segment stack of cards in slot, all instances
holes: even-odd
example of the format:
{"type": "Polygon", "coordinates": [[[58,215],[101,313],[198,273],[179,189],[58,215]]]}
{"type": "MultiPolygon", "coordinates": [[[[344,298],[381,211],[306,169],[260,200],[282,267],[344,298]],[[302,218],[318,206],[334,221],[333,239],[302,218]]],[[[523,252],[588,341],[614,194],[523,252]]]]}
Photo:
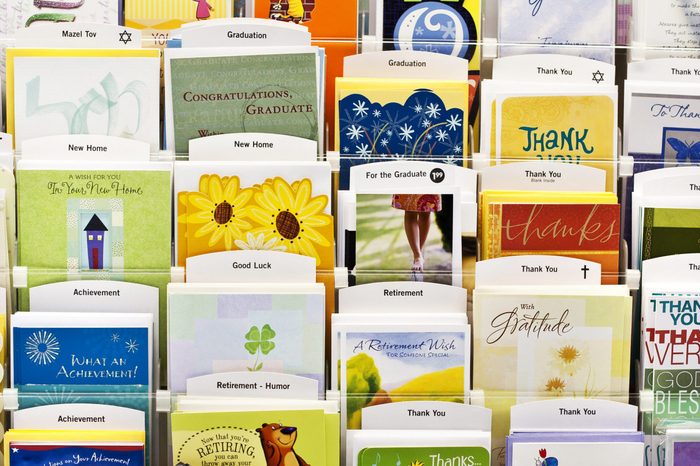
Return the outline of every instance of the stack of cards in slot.
{"type": "Polygon", "coordinates": [[[81,464],[87,466],[95,466],[115,464],[122,464],[132,466],[145,466],[145,439],[144,432],[132,431],[96,431],[80,430],[62,431],[16,430],[12,429],[7,433],[4,440],[5,450],[4,466],[20,466],[81,464]]]}
{"type": "Polygon", "coordinates": [[[171,439],[173,464],[201,464],[218,458],[235,463],[244,460],[251,464],[283,464],[286,460],[299,464],[339,466],[339,430],[337,402],[310,400],[289,400],[233,398],[223,399],[182,397],[171,416],[171,439]]]}
{"type": "Polygon", "coordinates": [[[274,372],[300,376],[316,380],[319,387],[319,397],[325,392],[325,288],[319,283],[223,284],[173,283],[168,286],[168,349],[171,362],[169,369],[169,389],[175,393],[185,393],[189,378],[225,372],[250,371],[274,372]]]}
{"type": "Polygon", "coordinates": [[[283,134],[318,141],[322,140],[321,123],[323,119],[323,74],[325,58],[322,48],[307,46],[294,47],[204,48],[202,47],[165,49],[164,62],[165,104],[165,128],[166,148],[183,156],[189,153],[189,140],[219,134],[250,132],[283,134]]]}
{"type": "Polygon", "coordinates": [[[620,206],[615,195],[608,192],[544,192],[522,191],[494,191],[481,191],[480,199],[481,260],[510,256],[538,254],[572,257],[600,263],[602,268],[603,282],[607,284],[618,284],[620,239],[620,206]]]}
{"type": "Polygon", "coordinates": [[[635,186],[632,194],[631,221],[631,254],[633,267],[641,268],[645,260],[677,254],[694,253],[700,251],[698,240],[700,233],[700,190],[693,187],[700,172],[699,167],[678,167],[643,172],[635,175],[635,186]]]}
{"type": "Polygon", "coordinates": [[[340,189],[349,189],[349,171],[352,166],[394,158],[411,158],[462,165],[468,152],[469,88],[466,74],[464,81],[414,80],[406,79],[339,78],[336,84],[336,149],[341,155],[341,170],[340,189]]]}
{"type": "Polygon", "coordinates": [[[508,432],[510,407],[517,403],[562,396],[591,398],[596,397],[626,402],[629,389],[630,363],[632,332],[632,299],[626,286],[504,286],[476,287],[473,300],[474,358],[473,389],[485,391],[485,406],[493,410],[494,456],[503,446],[503,440],[508,432]]]}
{"type": "MultiPolygon", "coordinates": [[[[362,409],[374,405],[416,400],[446,401],[464,403],[468,396],[470,385],[470,327],[464,310],[454,311],[448,307],[443,307],[442,314],[438,307],[429,313],[407,311],[382,313],[381,308],[367,309],[365,313],[342,313],[333,315],[331,335],[331,383],[339,388],[341,401],[341,424],[348,430],[362,429],[362,409]]],[[[380,285],[392,289],[391,282],[366,286],[380,285]]]]}
{"type": "Polygon", "coordinates": [[[498,78],[482,81],[482,100],[481,153],[494,164],[540,160],[580,164],[606,170],[606,191],[615,192],[617,182],[617,87],[603,83],[551,83],[518,81],[498,78]]]}
{"type": "Polygon", "coordinates": [[[508,436],[506,440],[506,466],[529,466],[533,464],[533,458],[543,465],[562,465],[585,466],[591,464],[591,458],[595,458],[595,464],[601,466],[638,465],[643,463],[644,455],[644,435],[640,432],[518,432],[508,436]]]}

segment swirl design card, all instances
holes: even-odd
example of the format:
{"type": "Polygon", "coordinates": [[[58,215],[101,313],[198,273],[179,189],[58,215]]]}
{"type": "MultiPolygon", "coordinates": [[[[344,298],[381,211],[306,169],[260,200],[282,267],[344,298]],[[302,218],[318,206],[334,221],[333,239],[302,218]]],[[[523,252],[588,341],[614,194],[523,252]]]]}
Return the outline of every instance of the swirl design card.
{"type": "Polygon", "coordinates": [[[224,372],[247,371],[276,372],[312,378],[318,381],[320,393],[324,393],[325,377],[325,362],[323,348],[325,344],[325,290],[321,284],[284,286],[284,284],[275,285],[276,291],[253,286],[232,286],[216,288],[188,284],[184,285],[170,284],[169,289],[169,336],[168,349],[170,358],[169,377],[169,389],[175,393],[185,393],[188,378],[224,372]]]}
{"type": "Polygon", "coordinates": [[[165,88],[166,148],[181,154],[188,154],[188,144],[191,139],[219,134],[249,132],[273,133],[293,136],[319,141],[319,60],[318,49],[314,47],[298,47],[282,53],[278,50],[267,49],[254,53],[249,51],[229,52],[223,49],[165,49],[165,88]]]}
{"type": "Polygon", "coordinates": [[[477,0],[414,1],[400,0],[376,0],[378,5],[377,35],[383,38],[385,49],[427,51],[462,57],[475,62],[470,64],[470,69],[479,69],[479,59],[478,48],[481,11],[481,3],[477,0]]]}
{"type": "Polygon", "coordinates": [[[615,33],[616,1],[608,0],[568,1],[564,2],[548,0],[499,0],[499,26],[498,41],[503,44],[524,44],[522,45],[501,45],[500,56],[516,55],[531,53],[556,53],[571,54],[613,63],[614,57],[615,33]],[[581,20],[585,11],[585,21],[581,20]],[[567,47],[555,47],[562,44],[567,47]]]}
{"type": "Polygon", "coordinates": [[[160,147],[160,56],[158,50],[150,49],[117,50],[67,49],[34,49],[8,48],[7,53],[7,131],[14,135],[15,146],[19,148],[24,140],[37,137],[68,134],[86,134],[114,136],[138,140],[149,143],[152,151],[158,151],[160,147]]]}

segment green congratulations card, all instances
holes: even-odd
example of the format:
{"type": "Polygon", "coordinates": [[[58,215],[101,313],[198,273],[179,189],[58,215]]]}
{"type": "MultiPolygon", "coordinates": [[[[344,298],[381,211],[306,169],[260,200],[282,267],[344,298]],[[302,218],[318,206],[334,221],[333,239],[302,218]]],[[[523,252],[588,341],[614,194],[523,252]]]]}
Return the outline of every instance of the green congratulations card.
{"type": "Polygon", "coordinates": [[[211,412],[176,412],[171,415],[173,464],[178,465],[237,466],[265,466],[271,464],[326,465],[327,442],[338,442],[337,438],[327,438],[326,417],[329,416],[319,409],[314,410],[211,412]]]}
{"type": "Polygon", "coordinates": [[[399,465],[406,466],[455,465],[490,466],[489,453],[484,447],[445,447],[438,446],[434,447],[387,447],[365,448],[359,452],[356,466],[395,466],[399,465]]]}
{"type": "Polygon", "coordinates": [[[181,154],[188,152],[189,140],[219,134],[249,132],[273,133],[300,137],[318,141],[318,54],[314,47],[303,47],[296,53],[238,55],[226,52],[197,49],[165,49],[165,88],[166,148],[181,154]]]}

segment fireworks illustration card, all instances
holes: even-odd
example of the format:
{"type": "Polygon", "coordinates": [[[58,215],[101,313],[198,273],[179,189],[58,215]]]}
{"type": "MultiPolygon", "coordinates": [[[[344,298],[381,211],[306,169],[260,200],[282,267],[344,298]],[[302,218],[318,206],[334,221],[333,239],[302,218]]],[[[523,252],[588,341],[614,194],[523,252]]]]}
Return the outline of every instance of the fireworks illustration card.
{"type": "Polygon", "coordinates": [[[187,155],[189,139],[228,133],[255,132],[283,134],[319,141],[320,78],[319,51],[316,47],[288,47],[283,49],[257,48],[248,49],[174,48],[165,50],[165,106],[166,148],[187,155]]]}
{"type": "Polygon", "coordinates": [[[405,324],[377,325],[355,324],[355,328],[345,327],[340,333],[341,383],[341,398],[346,400],[343,405],[344,419],[348,429],[362,429],[362,408],[371,405],[420,399],[463,403],[470,386],[470,325],[434,324],[405,324]]]}
{"type": "Polygon", "coordinates": [[[160,62],[159,51],[154,49],[113,50],[84,49],[19,49],[9,48],[7,52],[7,131],[12,134],[17,148],[24,140],[37,137],[66,134],[87,134],[115,136],[133,139],[149,143],[152,151],[157,151],[160,147],[159,101],[160,97],[160,62]]]}
{"type": "Polygon", "coordinates": [[[11,323],[12,344],[11,350],[12,375],[10,384],[22,394],[35,396],[20,397],[20,408],[59,403],[83,403],[101,394],[101,402],[148,411],[149,401],[148,395],[151,385],[152,332],[153,318],[148,314],[94,314],[87,322],[83,313],[51,313],[30,312],[18,313],[11,323]]]}
{"type": "MultiPolygon", "coordinates": [[[[462,164],[468,141],[468,116],[469,86],[465,75],[465,81],[433,81],[339,78],[336,84],[336,148],[343,158],[351,160],[353,165],[392,158],[417,158],[440,162],[462,164]]],[[[349,174],[341,172],[341,188],[346,189],[349,184],[349,174]]]]}
{"type": "Polygon", "coordinates": [[[562,3],[537,0],[499,0],[498,12],[499,16],[499,43],[520,45],[500,46],[500,56],[517,55],[531,53],[556,53],[571,54],[612,63],[614,58],[614,51],[612,47],[615,43],[615,17],[616,2],[612,0],[592,0],[584,1],[578,0],[562,3]],[[586,11],[586,21],[581,21],[581,12],[586,11]],[[558,45],[566,45],[566,47],[555,47],[558,45]]]}
{"type": "Polygon", "coordinates": [[[245,371],[276,372],[312,378],[318,381],[320,394],[324,393],[324,353],[322,349],[325,343],[325,289],[321,284],[258,286],[251,285],[216,287],[191,284],[171,284],[168,291],[169,355],[169,389],[176,393],[185,393],[188,378],[224,372],[245,371]]]}
{"type": "Polygon", "coordinates": [[[123,6],[123,0],[113,1],[76,0],[68,1],[46,0],[12,0],[12,8],[7,8],[7,31],[11,34],[21,28],[39,25],[49,22],[70,22],[111,24],[119,24],[123,6]]]}
{"type": "Polygon", "coordinates": [[[330,207],[330,165],[321,162],[273,163],[221,162],[176,162],[174,182],[178,202],[176,247],[178,264],[185,265],[185,258],[213,252],[247,249],[264,249],[299,254],[316,258],[317,270],[329,270],[334,268],[333,225],[330,207]]]}
{"type": "Polygon", "coordinates": [[[477,0],[450,0],[419,2],[404,0],[375,0],[377,4],[377,35],[384,38],[384,49],[429,51],[456,56],[470,60],[470,69],[478,70],[480,65],[478,52],[479,32],[481,13],[481,2],[477,0]]]}

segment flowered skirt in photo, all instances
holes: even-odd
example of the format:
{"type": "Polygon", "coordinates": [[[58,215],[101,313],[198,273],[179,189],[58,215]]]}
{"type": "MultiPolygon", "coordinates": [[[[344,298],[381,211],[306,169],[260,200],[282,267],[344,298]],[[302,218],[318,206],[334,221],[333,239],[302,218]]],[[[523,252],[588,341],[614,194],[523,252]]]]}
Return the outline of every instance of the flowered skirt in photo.
{"type": "Polygon", "coordinates": [[[438,194],[394,194],[392,197],[392,207],[401,210],[413,212],[438,212],[442,209],[441,200],[441,196],[438,194]]]}

